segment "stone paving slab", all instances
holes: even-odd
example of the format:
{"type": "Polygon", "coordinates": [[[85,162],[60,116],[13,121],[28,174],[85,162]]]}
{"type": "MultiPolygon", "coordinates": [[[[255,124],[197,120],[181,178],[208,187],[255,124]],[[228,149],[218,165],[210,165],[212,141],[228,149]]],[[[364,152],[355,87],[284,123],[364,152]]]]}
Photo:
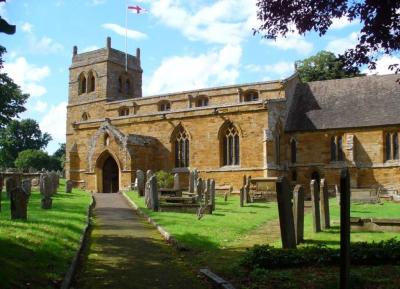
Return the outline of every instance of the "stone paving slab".
{"type": "Polygon", "coordinates": [[[143,218],[135,214],[121,194],[95,194],[96,206],[94,213],[94,226],[87,258],[73,288],[84,289],[94,288],[98,289],[105,288],[121,289],[138,288],[142,289],[151,288],[209,288],[208,284],[198,278],[196,273],[192,272],[188,267],[179,257],[178,252],[166,243],[154,227],[145,222],[143,218]]]}

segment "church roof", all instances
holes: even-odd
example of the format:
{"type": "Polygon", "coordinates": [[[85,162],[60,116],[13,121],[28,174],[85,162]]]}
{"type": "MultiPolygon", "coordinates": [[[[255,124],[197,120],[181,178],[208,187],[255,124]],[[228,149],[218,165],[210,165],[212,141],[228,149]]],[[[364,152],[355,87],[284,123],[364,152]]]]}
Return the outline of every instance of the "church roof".
{"type": "Polygon", "coordinates": [[[299,83],[296,88],[293,101],[288,113],[285,126],[285,131],[309,131],[329,129],[364,127],[400,124],[400,83],[396,82],[400,76],[391,74],[382,76],[369,76],[304,83],[299,83]]]}

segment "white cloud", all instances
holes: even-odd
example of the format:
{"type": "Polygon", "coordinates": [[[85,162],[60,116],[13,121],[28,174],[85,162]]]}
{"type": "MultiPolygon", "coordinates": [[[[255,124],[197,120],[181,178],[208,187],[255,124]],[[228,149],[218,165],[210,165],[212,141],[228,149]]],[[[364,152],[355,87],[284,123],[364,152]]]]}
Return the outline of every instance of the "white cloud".
{"type": "Polygon", "coordinates": [[[41,113],[45,111],[47,109],[48,105],[48,103],[43,101],[38,100],[33,108],[36,111],[41,113]]]}
{"type": "Polygon", "coordinates": [[[242,54],[242,48],[238,45],[232,45],[228,44],[220,50],[211,52],[197,56],[184,56],[180,57],[176,56],[164,60],[149,79],[148,84],[144,89],[146,95],[176,91],[195,89],[212,86],[226,84],[234,84],[239,74],[239,65],[242,54]]]}
{"type": "Polygon", "coordinates": [[[291,62],[281,61],[273,64],[263,65],[250,64],[245,66],[245,70],[246,69],[251,72],[266,75],[263,79],[268,78],[266,79],[271,79],[270,75],[275,75],[279,78],[285,78],[292,74],[294,71],[294,64],[291,62]]]}
{"type": "Polygon", "coordinates": [[[164,24],[170,27],[180,30],[184,36],[193,41],[203,41],[208,43],[229,44],[238,44],[247,37],[252,35],[251,29],[256,20],[256,0],[220,0],[208,6],[204,6],[194,5],[194,12],[189,11],[180,5],[179,1],[165,0],[159,0],[157,1],[148,1],[151,6],[150,12],[164,24]]]}
{"type": "Polygon", "coordinates": [[[358,40],[358,35],[356,32],[352,32],[351,34],[346,37],[332,40],[327,44],[326,49],[327,50],[332,52],[336,54],[342,54],[348,49],[353,47],[357,44],[358,40]]]}
{"type": "Polygon", "coordinates": [[[389,65],[394,64],[399,64],[400,66],[400,57],[385,55],[384,55],[377,61],[376,62],[376,69],[374,70],[366,69],[362,72],[369,75],[374,74],[384,75],[387,74],[392,74],[396,71],[393,71],[389,70],[389,65]]]}
{"type": "Polygon", "coordinates": [[[300,35],[296,33],[288,33],[286,37],[282,37],[282,36],[276,38],[276,40],[262,40],[262,44],[263,43],[269,46],[284,50],[294,50],[299,53],[302,54],[306,55],[313,51],[313,44],[307,41],[300,35]]]}
{"type": "Polygon", "coordinates": [[[103,4],[107,1],[105,0],[91,0],[89,3],[90,5],[95,6],[103,4]]]}
{"type": "Polygon", "coordinates": [[[9,62],[4,64],[4,70],[21,88],[23,92],[28,93],[32,96],[40,96],[46,93],[47,91],[45,87],[38,83],[51,74],[48,66],[38,67],[32,64],[28,63],[24,57],[18,57],[13,62],[9,62]]]}
{"type": "Polygon", "coordinates": [[[28,22],[26,22],[21,25],[21,30],[28,33],[31,33],[33,28],[32,24],[28,22]]]}
{"type": "Polygon", "coordinates": [[[86,52],[93,51],[99,49],[99,47],[95,45],[90,45],[92,46],[85,47],[82,51],[83,53],[86,52]]]}
{"type": "Polygon", "coordinates": [[[351,21],[351,22],[346,18],[348,17],[342,17],[340,18],[333,18],[332,23],[330,27],[331,29],[338,30],[346,27],[351,25],[355,25],[356,23],[355,21],[351,21]]]}
{"type": "Polygon", "coordinates": [[[42,131],[49,133],[53,137],[53,141],[60,142],[65,142],[66,126],[66,110],[67,102],[63,101],[55,106],[52,106],[46,115],[42,119],[39,124],[42,131]]]}
{"type": "Polygon", "coordinates": [[[33,31],[34,29],[33,25],[28,22],[26,22],[21,25],[21,30],[27,34],[28,46],[28,48],[31,53],[38,54],[42,54],[57,53],[63,50],[64,47],[59,43],[52,39],[52,38],[45,36],[38,38],[33,31]]]}
{"type": "MultiPolygon", "coordinates": [[[[119,25],[111,23],[106,23],[101,26],[104,28],[110,30],[116,33],[117,34],[125,37],[126,33],[126,29],[123,27],[119,25]]],[[[127,31],[127,37],[133,39],[140,40],[138,39],[143,39],[147,37],[147,35],[141,32],[129,29],[127,31]]]]}

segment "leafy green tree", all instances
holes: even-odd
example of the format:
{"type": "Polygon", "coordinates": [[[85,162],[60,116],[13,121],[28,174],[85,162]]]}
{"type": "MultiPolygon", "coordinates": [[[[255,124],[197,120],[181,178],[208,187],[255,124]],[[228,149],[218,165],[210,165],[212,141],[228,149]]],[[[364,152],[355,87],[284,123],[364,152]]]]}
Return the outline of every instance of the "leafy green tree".
{"type": "Polygon", "coordinates": [[[0,45],[0,124],[0,128],[2,128],[20,113],[26,110],[24,106],[29,95],[27,94],[23,94],[19,86],[15,84],[11,78],[5,73],[1,72],[3,68],[3,62],[2,55],[7,51],[4,47],[0,45]]]}
{"type": "Polygon", "coordinates": [[[38,150],[29,149],[27,150],[21,151],[18,155],[17,159],[15,161],[15,167],[24,171],[27,171],[32,168],[36,170],[40,170],[43,168],[48,169],[50,162],[50,156],[46,153],[44,151],[38,150]]]}
{"type": "MultiPolygon", "coordinates": [[[[344,53],[343,58],[346,67],[360,66],[366,64],[371,69],[376,68],[376,60],[383,54],[394,55],[400,51],[400,1],[396,0],[375,1],[367,0],[334,0],[257,0],[257,17],[261,22],[260,27],[254,31],[259,32],[269,39],[275,39],[279,36],[285,36],[293,32],[304,34],[311,31],[316,31],[321,36],[325,34],[331,26],[335,18],[343,18],[360,23],[360,28],[358,42],[355,46],[349,49],[344,53]]],[[[395,63],[388,67],[395,70],[400,73],[400,65],[395,63]]]]}
{"type": "Polygon", "coordinates": [[[53,166],[56,167],[54,170],[59,170],[61,171],[64,167],[66,156],[66,144],[64,143],[59,143],[59,147],[53,154],[51,158],[52,158],[53,166]]]}
{"type": "Polygon", "coordinates": [[[357,76],[360,75],[359,69],[353,67],[349,69],[344,67],[344,63],[340,57],[336,57],[334,53],[329,52],[325,51],[321,51],[315,55],[300,61],[296,61],[296,68],[302,81],[306,82],[322,80],[337,79],[357,76]]]}
{"type": "Polygon", "coordinates": [[[17,120],[12,120],[5,128],[0,130],[0,163],[2,167],[13,167],[19,152],[29,149],[40,150],[46,147],[49,142],[53,138],[47,133],[42,133],[37,122],[32,119],[27,119],[19,121],[17,120]]]}

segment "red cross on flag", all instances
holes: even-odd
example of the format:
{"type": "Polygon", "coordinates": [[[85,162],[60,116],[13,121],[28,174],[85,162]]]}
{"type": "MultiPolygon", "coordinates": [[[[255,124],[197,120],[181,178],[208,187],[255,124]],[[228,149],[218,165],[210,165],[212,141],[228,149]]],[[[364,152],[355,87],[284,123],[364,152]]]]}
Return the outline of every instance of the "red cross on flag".
{"type": "Polygon", "coordinates": [[[139,14],[148,12],[149,11],[137,5],[135,6],[128,6],[128,10],[136,11],[136,14],[139,14]]]}

